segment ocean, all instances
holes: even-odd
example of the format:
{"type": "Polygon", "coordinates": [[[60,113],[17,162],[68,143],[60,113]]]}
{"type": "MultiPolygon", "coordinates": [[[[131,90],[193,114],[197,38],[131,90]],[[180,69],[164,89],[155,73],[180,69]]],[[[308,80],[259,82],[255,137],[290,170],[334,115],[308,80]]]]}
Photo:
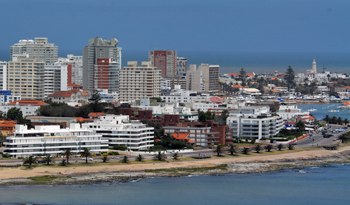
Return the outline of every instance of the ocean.
{"type": "Polygon", "coordinates": [[[298,169],[289,169],[264,173],[242,174],[230,174],[215,176],[197,176],[174,178],[151,178],[141,179],[133,182],[119,183],[106,183],[90,185],[24,186],[8,186],[0,187],[0,196],[1,204],[21,203],[50,204],[72,204],[76,205],[85,204],[87,205],[92,204],[166,204],[251,204],[270,205],[277,204],[290,205],[298,204],[303,205],[316,204],[320,205],[327,204],[350,204],[350,199],[348,193],[350,181],[350,164],[330,164],[325,167],[302,167],[298,169]]]}
{"type": "Polygon", "coordinates": [[[323,120],[324,119],[326,115],[328,115],[332,118],[333,116],[340,117],[343,119],[348,118],[346,119],[350,120],[350,110],[339,110],[339,112],[335,113],[330,113],[329,110],[336,109],[343,104],[341,103],[329,103],[325,104],[298,104],[297,106],[303,110],[306,111],[309,109],[314,108],[318,110],[310,113],[311,114],[317,119],[319,120],[323,120]]]}
{"type": "MultiPolygon", "coordinates": [[[[212,65],[220,65],[220,74],[238,72],[242,67],[248,72],[254,72],[259,74],[266,73],[272,73],[276,70],[281,73],[284,73],[290,64],[295,72],[304,72],[308,69],[311,69],[313,59],[316,59],[317,67],[318,72],[323,72],[323,67],[327,71],[342,73],[349,73],[350,63],[350,53],[332,53],[298,52],[300,53],[292,52],[260,52],[216,51],[184,51],[174,48],[171,50],[177,50],[177,55],[180,57],[184,57],[188,59],[188,65],[193,64],[199,65],[202,63],[208,63],[212,65]]],[[[122,65],[126,66],[128,61],[146,61],[148,57],[148,50],[138,51],[128,50],[127,48],[123,48],[122,55],[122,65]]],[[[67,54],[82,55],[82,49],[84,45],[82,45],[81,49],[63,50],[59,50],[59,57],[66,57],[67,54]]],[[[0,50],[0,61],[10,61],[10,51],[9,50],[0,50]]]]}

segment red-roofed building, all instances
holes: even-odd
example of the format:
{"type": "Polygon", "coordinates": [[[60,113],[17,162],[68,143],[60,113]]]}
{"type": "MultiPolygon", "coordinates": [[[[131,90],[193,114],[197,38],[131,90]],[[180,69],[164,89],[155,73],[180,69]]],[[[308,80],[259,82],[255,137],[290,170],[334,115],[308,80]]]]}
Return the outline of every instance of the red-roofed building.
{"type": "Polygon", "coordinates": [[[52,94],[48,96],[49,100],[50,98],[52,102],[65,103],[70,102],[87,101],[89,98],[89,94],[86,93],[77,89],[71,89],[73,90],[63,91],[59,91],[52,94]]]}
{"type": "Polygon", "coordinates": [[[220,97],[214,96],[210,98],[210,101],[215,103],[218,104],[222,104],[223,103],[223,99],[220,97]]]}
{"type": "Polygon", "coordinates": [[[24,100],[18,100],[7,104],[10,105],[28,105],[39,106],[43,106],[50,105],[46,103],[41,101],[35,100],[26,99],[24,100]]]}
{"type": "Polygon", "coordinates": [[[183,141],[187,142],[191,144],[194,144],[195,142],[190,140],[188,136],[190,135],[186,134],[181,134],[177,133],[175,134],[176,133],[170,135],[172,136],[178,141],[183,141]]]}
{"type": "Polygon", "coordinates": [[[103,116],[106,114],[102,112],[96,112],[94,113],[90,113],[87,115],[91,118],[98,118],[99,116],[103,116]]]}
{"type": "Polygon", "coordinates": [[[0,122],[0,129],[1,135],[5,136],[12,135],[15,130],[15,126],[16,122],[14,121],[7,121],[2,119],[0,122]]]}
{"type": "Polygon", "coordinates": [[[68,83],[67,86],[68,91],[69,90],[76,89],[80,90],[78,89],[83,89],[83,86],[81,85],[70,83],[68,83]]]}

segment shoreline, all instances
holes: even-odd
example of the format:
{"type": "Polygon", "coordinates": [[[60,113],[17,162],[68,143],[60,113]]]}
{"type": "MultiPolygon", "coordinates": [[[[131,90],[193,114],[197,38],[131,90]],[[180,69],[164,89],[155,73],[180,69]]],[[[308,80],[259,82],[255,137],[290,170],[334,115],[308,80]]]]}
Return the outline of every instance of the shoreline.
{"type": "Polygon", "coordinates": [[[346,146],[334,151],[324,150],[298,151],[294,152],[278,154],[254,156],[232,157],[214,158],[203,160],[195,160],[178,162],[118,165],[113,165],[90,167],[79,167],[80,169],[76,170],[78,167],[64,167],[60,168],[40,167],[29,170],[24,170],[9,168],[0,170],[0,186],[25,185],[68,185],[108,183],[120,183],[132,181],[136,181],[142,178],[159,177],[184,177],[192,175],[214,175],[229,174],[233,173],[240,174],[258,173],[281,170],[288,168],[292,169],[304,166],[324,166],[330,163],[350,163],[350,146],[346,146]],[[30,176],[17,177],[13,175],[10,177],[3,176],[4,172],[11,170],[15,175],[18,171],[26,174],[30,176]]]}

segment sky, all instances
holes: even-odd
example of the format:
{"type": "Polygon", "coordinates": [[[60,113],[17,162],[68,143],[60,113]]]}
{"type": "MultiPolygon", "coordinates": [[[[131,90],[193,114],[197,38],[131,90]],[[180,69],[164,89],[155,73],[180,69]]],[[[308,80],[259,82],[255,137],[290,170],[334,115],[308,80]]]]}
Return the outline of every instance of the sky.
{"type": "Polygon", "coordinates": [[[111,0],[68,0],[55,1],[51,0],[16,0],[10,1],[0,0],[1,37],[0,44],[0,52],[9,53],[10,46],[16,43],[21,39],[32,39],[36,37],[48,37],[50,43],[58,44],[60,56],[67,53],[82,54],[82,48],[87,45],[90,38],[99,37],[106,39],[117,38],[119,42],[118,46],[123,47],[123,53],[133,52],[138,53],[144,52],[146,59],[148,50],[161,49],[177,50],[179,54],[193,52],[203,52],[218,53],[222,52],[245,53],[349,53],[350,37],[349,39],[350,28],[349,24],[350,18],[350,1],[346,0],[187,0],[170,1],[166,0],[124,0],[119,1],[111,0]]]}

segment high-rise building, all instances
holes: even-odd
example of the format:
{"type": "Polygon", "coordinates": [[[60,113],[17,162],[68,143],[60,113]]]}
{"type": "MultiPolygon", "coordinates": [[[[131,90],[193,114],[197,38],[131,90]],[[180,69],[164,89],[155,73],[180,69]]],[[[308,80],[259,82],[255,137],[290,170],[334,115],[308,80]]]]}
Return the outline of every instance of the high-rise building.
{"type": "Polygon", "coordinates": [[[148,61],[150,61],[152,66],[156,67],[161,70],[161,77],[173,77],[176,73],[176,65],[177,55],[177,51],[156,50],[151,50],[153,51],[149,51],[149,54],[148,61]]]}
{"type": "Polygon", "coordinates": [[[186,76],[186,90],[196,91],[199,92],[203,92],[204,90],[204,82],[203,75],[201,70],[197,70],[195,64],[191,64],[190,66],[190,70],[187,71],[186,76]]]}
{"type": "Polygon", "coordinates": [[[68,53],[67,58],[58,58],[58,64],[65,65],[67,65],[67,83],[69,84],[73,84],[82,85],[83,83],[83,57],[81,56],[74,56],[73,54],[69,54],[68,53]]]}
{"type": "Polygon", "coordinates": [[[312,71],[313,73],[317,73],[316,64],[316,62],[314,58],[313,60],[312,67],[312,71]]]}
{"type": "Polygon", "coordinates": [[[95,66],[97,63],[97,59],[100,58],[105,58],[107,59],[112,58],[116,63],[116,64],[120,70],[122,62],[121,58],[122,50],[120,47],[117,47],[118,41],[117,39],[113,38],[109,41],[110,40],[105,40],[101,38],[96,37],[89,40],[89,45],[86,45],[83,49],[83,87],[86,89],[94,89],[95,73],[94,75],[95,66]]]}
{"type": "Polygon", "coordinates": [[[94,68],[94,89],[108,89],[109,94],[110,93],[115,92],[119,92],[119,74],[120,68],[117,62],[112,60],[112,58],[98,58],[96,64],[94,68]]]}
{"type": "Polygon", "coordinates": [[[198,70],[202,71],[203,76],[205,80],[204,83],[205,83],[205,87],[204,91],[207,92],[218,92],[219,88],[219,80],[220,66],[218,65],[211,65],[204,63],[202,63],[198,68],[198,70]]]}
{"type": "Polygon", "coordinates": [[[47,38],[41,37],[37,37],[33,40],[20,40],[19,43],[13,45],[10,49],[11,61],[14,61],[13,56],[13,55],[18,54],[28,54],[29,56],[37,59],[37,62],[52,63],[56,62],[58,58],[58,47],[51,43],[49,43],[47,38]]]}
{"type": "Polygon", "coordinates": [[[13,57],[17,61],[12,61],[8,62],[7,88],[12,91],[12,94],[17,96],[20,95],[24,99],[40,99],[44,97],[44,67],[45,63],[35,60],[37,58],[25,57],[19,56],[21,57],[13,57]]]}
{"type": "Polygon", "coordinates": [[[67,69],[67,65],[61,64],[46,64],[44,67],[44,93],[45,97],[49,96],[49,95],[59,91],[66,91],[67,89],[67,78],[68,80],[67,74],[68,76],[67,69]]]}
{"type": "Polygon", "coordinates": [[[0,90],[6,90],[7,88],[7,62],[0,61],[0,90]]]}
{"type": "Polygon", "coordinates": [[[176,75],[182,78],[185,78],[187,70],[187,59],[182,57],[177,57],[176,64],[176,75]]]}
{"type": "Polygon", "coordinates": [[[140,66],[137,65],[137,61],[129,61],[128,66],[123,68],[120,72],[119,77],[119,91],[120,101],[138,100],[146,98],[155,97],[160,97],[160,70],[150,65],[150,62],[142,62],[142,65],[140,66]]]}

